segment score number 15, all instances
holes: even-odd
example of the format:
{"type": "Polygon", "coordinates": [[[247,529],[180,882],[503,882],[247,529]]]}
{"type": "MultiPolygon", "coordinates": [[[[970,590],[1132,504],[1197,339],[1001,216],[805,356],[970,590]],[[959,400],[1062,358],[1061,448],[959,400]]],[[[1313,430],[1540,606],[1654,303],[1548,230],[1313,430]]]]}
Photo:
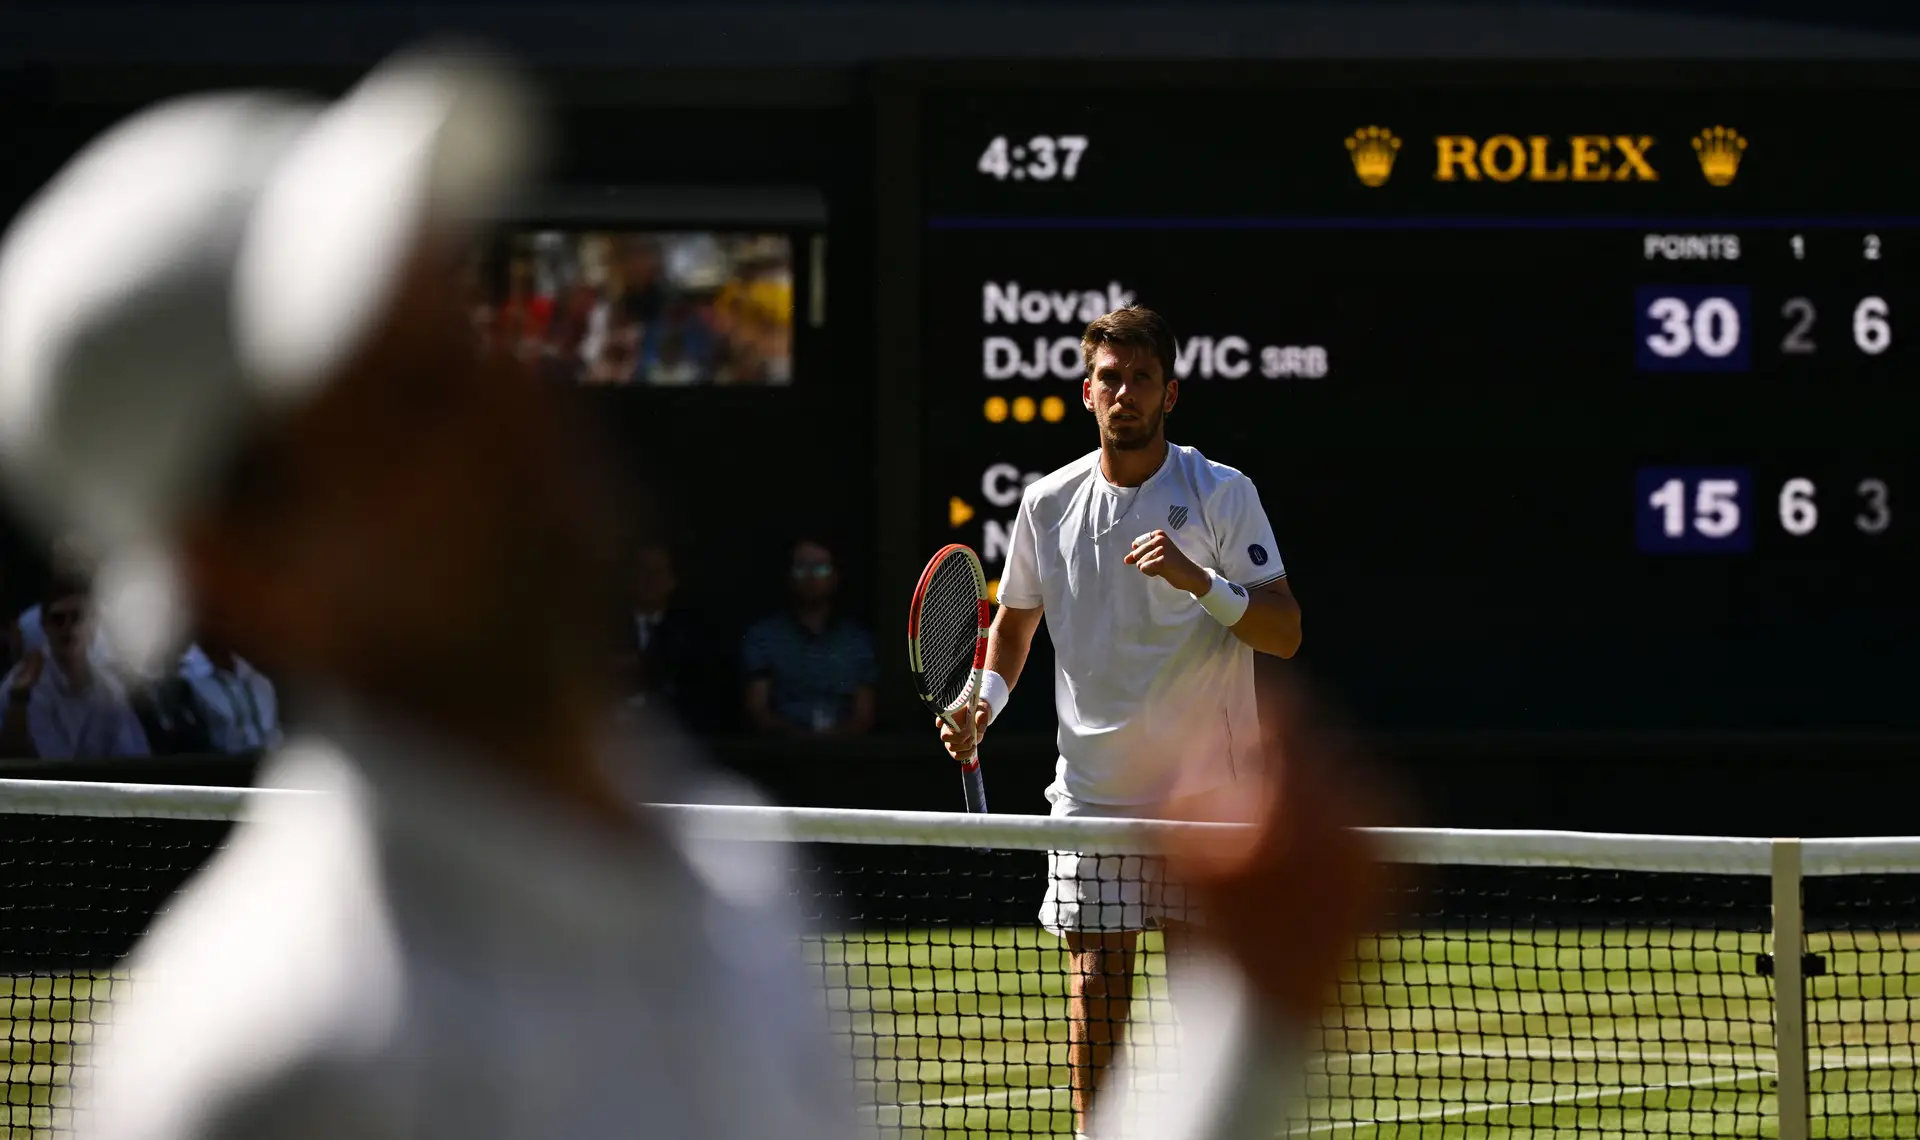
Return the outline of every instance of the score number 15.
{"type": "MultiPolygon", "coordinates": [[[[1752,545],[1752,531],[1749,520],[1749,500],[1760,491],[1746,469],[1646,468],[1637,473],[1640,508],[1637,527],[1639,548],[1646,553],[1695,552],[1746,552],[1752,545]]],[[[1822,520],[1814,479],[1798,476],[1783,480],[1776,499],[1780,529],[1793,538],[1812,536],[1822,520]]],[[[1868,476],[1856,482],[1854,528],[1869,537],[1887,532],[1892,521],[1889,486],[1883,479],[1868,476]]]]}

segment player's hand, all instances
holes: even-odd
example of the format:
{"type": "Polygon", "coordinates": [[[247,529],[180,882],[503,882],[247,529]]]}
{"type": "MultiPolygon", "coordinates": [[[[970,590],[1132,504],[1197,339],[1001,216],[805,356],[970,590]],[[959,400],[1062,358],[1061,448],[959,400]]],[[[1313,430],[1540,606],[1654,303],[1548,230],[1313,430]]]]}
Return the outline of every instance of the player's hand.
{"type": "Polygon", "coordinates": [[[1287,1026],[1308,1024],[1319,1015],[1340,966],[1381,909],[1390,869],[1379,862],[1372,840],[1356,826],[1379,821],[1380,802],[1359,780],[1356,760],[1330,732],[1311,722],[1299,697],[1283,693],[1262,703],[1261,717],[1271,735],[1267,778],[1254,783],[1244,807],[1251,829],[1234,835],[1181,836],[1169,841],[1170,873],[1185,881],[1207,918],[1194,931],[1234,960],[1270,1015],[1287,1026]]]}
{"type": "Polygon", "coordinates": [[[14,672],[8,686],[10,697],[23,697],[31,692],[41,677],[45,662],[45,655],[38,647],[25,652],[14,672]]]}
{"type": "Polygon", "coordinates": [[[955,760],[964,762],[972,757],[993,716],[984,698],[975,701],[973,723],[968,725],[964,716],[960,717],[961,724],[957,730],[941,718],[935,717],[942,744],[955,760]]]}
{"type": "Polygon", "coordinates": [[[1154,530],[1135,539],[1124,560],[1126,564],[1135,566],[1146,576],[1161,578],[1176,588],[1198,594],[1209,588],[1210,583],[1203,569],[1193,562],[1164,530],[1154,530]]]}

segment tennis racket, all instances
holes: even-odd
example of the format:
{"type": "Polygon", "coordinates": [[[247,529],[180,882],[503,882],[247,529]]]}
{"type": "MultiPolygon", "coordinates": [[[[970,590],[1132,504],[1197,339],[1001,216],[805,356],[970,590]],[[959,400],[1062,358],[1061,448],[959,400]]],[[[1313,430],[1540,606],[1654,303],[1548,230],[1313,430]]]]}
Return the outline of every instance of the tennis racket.
{"type": "MultiPolygon", "coordinates": [[[[937,551],[923,572],[913,595],[908,628],[909,663],[922,701],[944,724],[958,731],[965,722],[959,717],[970,716],[983,684],[990,612],[982,566],[973,549],[955,543],[937,551]]],[[[987,809],[977,744],[974,754],[962,764],[963,789],[968,812],[985,813],[987,809]]]]}

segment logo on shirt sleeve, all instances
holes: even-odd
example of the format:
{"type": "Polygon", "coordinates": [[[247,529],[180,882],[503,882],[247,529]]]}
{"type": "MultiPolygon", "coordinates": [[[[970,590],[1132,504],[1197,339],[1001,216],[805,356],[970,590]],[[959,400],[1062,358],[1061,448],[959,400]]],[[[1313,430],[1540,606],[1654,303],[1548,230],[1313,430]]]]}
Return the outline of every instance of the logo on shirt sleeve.
{"type": "Polygon", "coordinates": [[[1189,512],[1188,507],[1184,505],[1174,505],[1169,508],[1167,519],[1170,528],[1176,530],[1183,527],[1188,518],[1189,512]]]}
{"type": "Polygon", "coordinates": [[[1229,583],[1230,589],[1236,596],[1244,598],[1248,596],[1245,589],[1236,583],[1229,583]]]}
{"type": "Polygon", "coordinates": [[[1263,546],[1259,544],[1251,544],[1247,550],[1249,556],[1255,566],[1264,566],[1267,562],[1269,557],[1263,546]]]}

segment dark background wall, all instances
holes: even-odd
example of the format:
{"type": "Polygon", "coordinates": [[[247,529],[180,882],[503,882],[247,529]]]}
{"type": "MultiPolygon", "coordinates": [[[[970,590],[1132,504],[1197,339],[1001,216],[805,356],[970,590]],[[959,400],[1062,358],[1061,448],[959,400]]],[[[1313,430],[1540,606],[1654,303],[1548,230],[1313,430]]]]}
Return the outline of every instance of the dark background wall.
{"type": "MultiPolygon", "coordinates": [[[[266,84],[335,92],[389,50],[432,33],[458,29],[515,52],[536,69],[555,100],[562,132],[555,182],[564,187],[799,188],[824,200],[829,318],[819,330],[799,325],[798,382],[788,391],[595,391],[588,403],[683,554],[690,602],[712,615],[715,669],[727,669],[739,627],[755,616],[736,602],[776,588],[787,542],[800,531],[824,531],[840,546],[850,606],[878,632],[882,670],[897,671],[895,638],[909,585],[878,569],[886,532],[888,419],[885,384],[876,362],[885,273],[874,252],[889,156],[877,152],[876,65],[919,59],[1258,59],[1637,58],[1920,58],[1920,15],[1906,5],[1695,2],[1629,5],[1137,5],[924,3],[903,5],[385,5],[356,2],[268,7],[69,3],[11,5],[0,49],[0,214],[10,214],[77,145],[131,109],[169,94],[214,86],[266,84]]],[[[1718,832],[1906,832],[1913,742],[1885,737],[1602,737],[1548,734],[1378,737],[1373,749],[1412,791],[1409,819],[1446,824],[1718,832]]],[[[929,808],[957,806],[952,777],[911,703],[890,683],[882,734],[852,747],[806,748],[721,739],[714,753],[791,802],[929,808]]],[[[1042,699],[1029,699],[1024,731],[999,737],[991,764],[999,809],[1037,811],[1052,762],[1042,699]]],[[[11,526],[0,527],[0,613],[17,611],[39,587],[31,545],[11,526]]],[[[145,768],[66,766],[68,776],[229,781],[246,771],[215,763],[158,762],[145,768]]]]}

